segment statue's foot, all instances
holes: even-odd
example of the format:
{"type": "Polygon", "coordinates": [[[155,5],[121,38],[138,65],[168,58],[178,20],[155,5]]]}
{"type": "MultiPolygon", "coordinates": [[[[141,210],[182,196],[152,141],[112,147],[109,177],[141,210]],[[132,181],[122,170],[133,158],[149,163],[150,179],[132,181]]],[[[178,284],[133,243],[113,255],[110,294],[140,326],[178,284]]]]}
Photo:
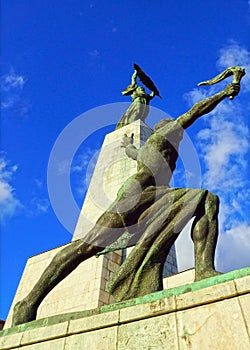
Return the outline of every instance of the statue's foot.
{"type": "Polygon", "coordinates": [[[195,281],[200,281],[200,280],[216,276],[221,275],[222,273],[212,269],[210,270],[206,270],[202,272],[196,272],[195,275],[195,281]]]}
{"type": "Polygon", "coordinates": [[[12,327],[16,326],[17,325],[32,321],[36,319],[36,316],[37,308],[35,307],[24,299],[20,301],[14,306],[12,320],[12,327]]]}

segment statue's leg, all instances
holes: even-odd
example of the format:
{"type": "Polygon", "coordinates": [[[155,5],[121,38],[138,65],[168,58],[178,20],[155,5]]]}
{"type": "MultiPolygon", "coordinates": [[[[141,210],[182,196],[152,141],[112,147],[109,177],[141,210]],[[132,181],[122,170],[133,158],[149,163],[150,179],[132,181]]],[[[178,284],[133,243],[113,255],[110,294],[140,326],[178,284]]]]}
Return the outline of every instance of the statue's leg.
{"type": "Polygon", "coordinates": [[[158,196],[153,204],[144,211],[140,217],[141,233],[139,240],[131,252],[117,272],[113,275],[108,287],[110,293],[114,296],[116,301],[120,301],[140,296],[163,289],[162,278],[162,274],[166,258],[172,246],[182,230],[191,218],[196,215],[197,208],[201,207],[207,195],[207,190],[191,189],[182,189],[158,188],[158,196]]]}
{"type": "Polygon", "coordinates": [[[52,289],[78,266],[82,262],[95,254],[103,248],[90,245],[80,239],[67,246],[57,253],[43,273],[38,281],[28,295],[22,300],[16,304],[13,311],[12,326],[27,322],[36,319],[37,310],[41,302],[52,289]]]}
{"type": "MultiPolygon", "coordinates": [[[[39,306],[48,293],[61,281],[67,276],[83,261],[93,256],[118,239],[124,232],[124,221],[127,216],[130,216],[129,221],[131,225],[135,225],[140,214],[140,209],[134,209],[136,193],[134,196],[132,184],[130,182],[129,190],[120,191],[116,199],[106,212],[98,219],[96,225],[88,234],[85,240],[82,239],[74,242],[57,253],[49,265],[42,274],[40,278],[28,295],[22,300],[16,304],[14,308],[12,326],[16,325],[34,320],[39,306]],[[125,211],[122,215],[118,213],[125,211]],[[127,207],[131,209],[127,211],[127,207]]],[[[150,198],[154,196],[154,191],[150,198]]]]}
{"type": "Polygon", "coordinates": [[[12,326],[31,321],[36,319],[37,310],[39,306],[48,293],[61,281],[73,271],[80,263],[93,256],[102,250],[104,246],[113,242],[124,230],[122,221],[120,215],[114,212],[105,212],[100,218],[94,228],[89,233],[86,240],[81,239],[74,242],[64,248],[55,255],[51,262],[42,274],[38,281],[28,295],[22,300],[16,304],[13,311],[12,326]]]}
{"type": "Polygon", "coordinates": [[[191,233],[194,244],[195,250],[195,267],[196,281],[221,274],[215,270],[214,263],[214,258],[218,235],[218,220],[219,202],[219,198],[215,195],[209,192],[205,196],[202,201],[197,208],[196,215],[195,219],[192,226],[191,233]]]}

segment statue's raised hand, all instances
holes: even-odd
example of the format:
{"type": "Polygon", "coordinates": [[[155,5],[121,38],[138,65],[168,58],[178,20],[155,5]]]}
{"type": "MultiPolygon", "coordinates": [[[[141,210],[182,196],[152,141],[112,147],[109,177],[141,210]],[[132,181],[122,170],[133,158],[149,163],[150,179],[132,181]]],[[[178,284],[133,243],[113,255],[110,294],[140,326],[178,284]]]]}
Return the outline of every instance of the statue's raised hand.
{"type": "Polygon", "coordinates": [[[231,99],[233,99],[233,97],[238,95],[240,90],[240,84],[238,83],[230,83],[224,90],[227,96],[231,99]]]}

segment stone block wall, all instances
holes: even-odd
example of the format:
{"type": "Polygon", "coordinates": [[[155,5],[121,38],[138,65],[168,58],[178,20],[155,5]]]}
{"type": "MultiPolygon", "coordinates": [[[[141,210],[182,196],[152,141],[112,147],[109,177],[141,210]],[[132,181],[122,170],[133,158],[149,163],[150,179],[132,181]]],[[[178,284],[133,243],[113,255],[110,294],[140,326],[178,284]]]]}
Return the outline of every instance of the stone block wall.
{"type": "Polygon", "coordinates": [[[87,350],[91,349],[110,350],[143,350],[147,349],[162,350],[249,350],[250,338],[250,267],[240,270],[231,272],[227,274],[148,295],[141,298],[132,299],[125,302],[107,306],[103,306],[90,312],[78,312],[46,318],[42,320],[35,321],[0,332],[0,350],[7,350],[20,348],[24,350],[87,350]]]}

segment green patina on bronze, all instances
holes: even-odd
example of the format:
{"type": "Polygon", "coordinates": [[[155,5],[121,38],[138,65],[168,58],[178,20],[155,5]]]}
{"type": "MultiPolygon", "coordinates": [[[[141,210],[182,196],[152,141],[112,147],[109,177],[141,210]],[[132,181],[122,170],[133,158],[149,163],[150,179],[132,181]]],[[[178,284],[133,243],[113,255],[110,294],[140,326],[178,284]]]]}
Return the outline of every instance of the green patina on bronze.
{"type": "Polygon", "coordinates": [[[245,268],[229,272],[222,275],[217,276],[209,278],[196,282],[168,289],[150,294],[137,298],[121,302],[100,307],[95,309],[68,313],[52,316],[45,318],[26,323],[10,328],[0,331],[0,337],[6,336],[25,331],[38,328],[52,326],[52,325],[95,315],[102,313],[110,312],[124,308],[142,304],[154,302],[161,299],[183,294],[207,288],[213,286],[245,277],[250,275],[250,267],[245,268]]]}
{"type": "MultiPolygon", "coordinates": [[[[195,281],[219,275],[214,266],[214,257],[218,234],[218,215],[219,201],[217,196],[207,190],[187,188],[170,188],[169,184],[178,159],[178,148],[183,136],[183,132],[199,118],[213,110],[220,103],[227,98],[236,96],[239,92],[240,88],[239,82],[244,73],[244,69],[234,70],[237,74],[235,81],[216,94],[197,103],[187,112],[176,119],[162,120],[156,125],[154,132],[142,147],[138,149],[133,145],[133,137],[125,135],[120,146],[124,147],[126,155],[137,162],[137,172],[124,182],[117,195],[116,199],[97,221],[95,226],[89,231],[87,240],[81,239],[73,242],[57,253],[29,294],[14,306],[12,326],[35,320],[38,307],[49,292],[81,263],[92,256],[96,256],[121,247],[135,246],[128,257],[109,282],[109,292],[114,296],[116,301],[121,301],[146,295],[163,289],[162,280],[162,274],[165,261],[171,247],[187,223],[194,217],[191,233],[194,244],[195,256],[195,281]]],[[[126,123],[144,117],[135,109],[131,115],[126,119],[126,123]]]]}
{"type": "Polygon", "coordinates": [[[124,114],[119,121],[116,127],[118,129],[130,123],[139,119],[143,121],[145,120],[149,113],[149,104],[152,99],[156,96],[161,97],[157,88],[153,82],[143,71],[137,64],[134,64],[134,68],[135,70],[132,76],[132,80],[130,85],[125,89],[122,92],[123,95],[130,95],[132,98],[132,103],[131,105],[124,114]],[[150,94],[146,93],[145,89],[137,84],[137,77],[139,77],[142,82],[146,87],[152,91],[150,94]]]}

